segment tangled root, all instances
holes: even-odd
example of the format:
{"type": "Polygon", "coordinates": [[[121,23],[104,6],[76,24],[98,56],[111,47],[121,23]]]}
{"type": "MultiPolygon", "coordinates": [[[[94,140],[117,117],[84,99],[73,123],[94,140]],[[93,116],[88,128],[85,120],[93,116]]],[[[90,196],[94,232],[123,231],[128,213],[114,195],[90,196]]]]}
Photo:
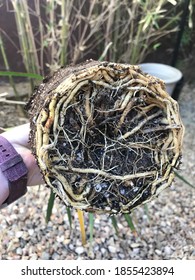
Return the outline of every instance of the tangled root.
{"type": "Polygon", "coordinates": [[[178,168],[181,157],[181,148],[184,129],[179,115],[178,104],[166,93],[163,81],[143,73],[138,66],[105,62],[89,61],[84,64],[60,69],[51,77],[46,78],[37,89],[27,105],[30,116],[31,128],[30,143],[46,183],[66,204],[83,210],[104,213],[128,213],[136,207],[150,200],[171,184],[174,178],[174,168],[178,168]]]}

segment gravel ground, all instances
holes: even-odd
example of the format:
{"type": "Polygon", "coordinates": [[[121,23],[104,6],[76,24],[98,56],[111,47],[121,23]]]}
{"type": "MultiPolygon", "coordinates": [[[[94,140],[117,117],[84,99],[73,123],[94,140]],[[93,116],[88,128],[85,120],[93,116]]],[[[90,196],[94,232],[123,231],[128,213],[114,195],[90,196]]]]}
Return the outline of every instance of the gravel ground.
{"type": "MultiPolygon", "coordinates": [[[[195,190],[176,178],[173,186],[160,194],[158,198],[149,203],[147,213],[144,207],[140,207],[133,212],[132,216],[137,232],[137,236],[134,235],[128,227],[126,222],[123,216],[118,216],[119,235],[117,236],[111,222],[110,218],[105,215],[95,215],[94,228],[94,238],[91,245],[89,241],[89,231],[88,216],[85,212],[86,228],[88,243],[84,248],[81,242],[78,220],[76,211],[72,211],[73,224],[71,232],[70,230],[65,206],[57,199],[56,199],[50,223],[46,224],[45,219],[49,190],[43,186],[32,187],[28,189],[27,195],[8,207],[0,211],[0,259],[62,259],[134,259],[140,260],[177,259],[195,259],[195,190]]],[[[183,164],[179,173],[187,178],[190,182],[195,183],[195,139],[194,135],[195,129],[195,90],[192,86],[186,85],[183,89],[179,101],[182,118],[186,128],[184,143],[183,164]]],[[[26,119],[17,115],[14,105],[4,105],[0,104],[1,108],[0,115],[0,127],[7,127],[26,122],[26,119]]]]}

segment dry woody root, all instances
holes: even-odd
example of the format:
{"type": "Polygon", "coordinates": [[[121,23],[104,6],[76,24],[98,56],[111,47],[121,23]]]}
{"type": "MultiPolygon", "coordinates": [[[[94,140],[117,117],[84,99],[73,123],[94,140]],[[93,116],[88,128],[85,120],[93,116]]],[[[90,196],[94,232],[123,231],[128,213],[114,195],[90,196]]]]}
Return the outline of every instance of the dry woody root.
{"type": "Polygon", "coordinates": [[[181,152],[184,129],[179,113],[178,104],[166,93],[164,83],[160,80],[142,72],[138,66],[108,62],[88,61],[83,64],[62,68],[44,80],[36,90],[27,105],[31,124],[30,144],[46,183],[63,201],[67,205],[86,211],[114,214],[119,213],[129,213],[136,207],[149,201],[156,196],[164,189],[170,186],[174,178],[174,169],[179,167],[181,160],[181,152]]]}

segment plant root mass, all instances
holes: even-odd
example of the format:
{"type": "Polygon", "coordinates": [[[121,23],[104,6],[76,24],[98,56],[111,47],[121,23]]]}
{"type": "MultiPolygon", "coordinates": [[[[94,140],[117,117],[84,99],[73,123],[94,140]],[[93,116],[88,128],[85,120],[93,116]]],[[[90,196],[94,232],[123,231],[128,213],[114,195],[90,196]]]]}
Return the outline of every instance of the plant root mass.
{"type": "Polygon", "coordinates": [[[178,104],[166,93],[164,83],[157,78],[144,73],[137,66],[107,62],[88,61],[79,65],[62,68],[51,77],[47,77],[35,91],[27,105],[31,124],[30,144],[46,183],[63,201],[67,205],[87,211],[112,214],[119,213],[129,213],[132,209],[149,201],[160,193],[164,189],[171,185],[174,178],[174,168],[178,168],[181,160],[181,151],[184,129],[179,113],[178,104]]]}

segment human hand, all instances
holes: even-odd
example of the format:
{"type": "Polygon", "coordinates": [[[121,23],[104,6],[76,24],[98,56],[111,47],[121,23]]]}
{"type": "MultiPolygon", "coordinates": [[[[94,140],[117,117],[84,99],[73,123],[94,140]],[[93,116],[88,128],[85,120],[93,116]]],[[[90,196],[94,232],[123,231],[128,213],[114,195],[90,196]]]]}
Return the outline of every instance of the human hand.
{"type": "Polygon", "coordinates": [[[38,167],[35,159],[31,152],[29,144],[29,139],[30,125],[29,123],[27,124],[21,125],[10,129],[3,133],[1,135],[7,139],[21,156],[28,170],[27,186],[32,186],[42,184],[44,183],[42,176],[38,167]]]}

